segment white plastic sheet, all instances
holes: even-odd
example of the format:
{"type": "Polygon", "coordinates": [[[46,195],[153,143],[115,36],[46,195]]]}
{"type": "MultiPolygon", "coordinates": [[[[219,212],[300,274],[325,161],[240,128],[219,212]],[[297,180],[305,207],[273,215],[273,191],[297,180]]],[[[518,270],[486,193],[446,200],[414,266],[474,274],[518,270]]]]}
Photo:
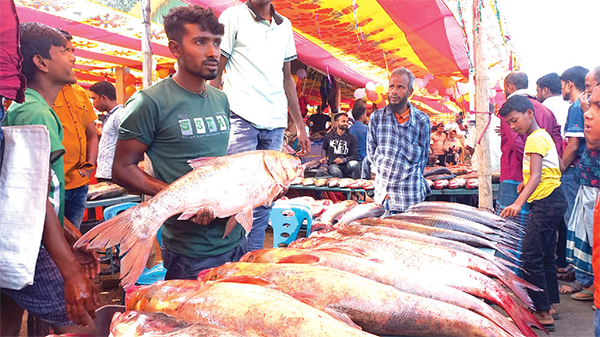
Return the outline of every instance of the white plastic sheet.
{"type": "Polygon", "coordinates": [[[5,138],[5,148],[2,166],[0,173],[0,287],[18,290],[32,283],[43,231],[48,188],[48,182],[50,150],[49,134],[45,126],[39,125],[3,127],[5,138]]]}

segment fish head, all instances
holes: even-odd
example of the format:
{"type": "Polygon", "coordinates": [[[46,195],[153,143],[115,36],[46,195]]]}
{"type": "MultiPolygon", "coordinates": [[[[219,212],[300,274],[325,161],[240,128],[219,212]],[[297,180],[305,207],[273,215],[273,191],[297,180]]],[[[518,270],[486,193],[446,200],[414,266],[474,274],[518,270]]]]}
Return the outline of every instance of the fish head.
{"type": "Polygon", "coordinates": [[[149,312],[127,311],[123,313],[118,312],[113,316],[110,327],[111,336],[143,336],[140,334],[140,330],[143,326],[144,333],[150,333],[156,336],[163,334],[167,335],[170,332],[174,330],[184,328],[190,324],[176,319],[174,317],[158,312],[149,313],[149,312]]]}
{"type": "Polygon", "coordinates": [[[229,263],[225,264],[214,268],[203,270],[198,274],[197,280],[206,282],[207,281],[214,281],[232,276],[237,274],[238,268],[233,265],[235,264],[229,263]]]}
{"type": "Polygon", "coordinates": [[[265,151],[264,160],[265,165],[268,171],[277,182],[286,187],[290,185],[292,181],[298,177],[303,177],[304,173],[304,167],[298,158],[280,151],[265,151]]]}

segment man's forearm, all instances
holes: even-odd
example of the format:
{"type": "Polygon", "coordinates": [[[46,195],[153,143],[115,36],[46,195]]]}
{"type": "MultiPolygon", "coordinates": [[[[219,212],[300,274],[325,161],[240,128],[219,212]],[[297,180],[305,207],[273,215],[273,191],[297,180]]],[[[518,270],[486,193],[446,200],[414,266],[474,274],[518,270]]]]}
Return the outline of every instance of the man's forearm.
{"type": "Polygon", "coordinates": [[[151,176],[142,170],[135,164],[131,164],[116,170],[113,165],[112,178],[113,182],[129,190],[139,193],[152,196],[156,194],[167,186],[168,184],[151,176]]]}
{"type": "Polygon", "coordinates": [[[90,122],[86,128],[86,138],[87,142],[86,149],[86,161],[96,166],[99,142],[98,135],[94,123],[90,122]]]}
{"type": "Polygon", "coordinates": [[[564,150],[562,159],[563,163],[565,169],[567,169],[575,159],[577,157],[579,146],[579,138],[573,137],[568,137],[568,143],[565,149],[564,150]]]}
{"type": "Polygon", "coordinates": [[[51,203],[47,200],[44,229],[42,239],[42,243],[57,266],[63,276],[67,275],[67,276],[77,272],[81,273],[81,268],[79,263],[73,254],[70,246],[66,240],[63,230],[51,203]]]}

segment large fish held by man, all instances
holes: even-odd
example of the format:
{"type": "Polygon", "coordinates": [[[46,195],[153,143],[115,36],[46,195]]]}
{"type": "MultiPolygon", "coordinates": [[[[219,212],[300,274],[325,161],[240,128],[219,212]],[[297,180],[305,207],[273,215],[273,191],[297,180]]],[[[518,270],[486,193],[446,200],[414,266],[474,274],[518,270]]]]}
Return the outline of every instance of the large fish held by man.
{"type": "Polygon", "coordinates": [[[127,253],[121,260],[121,270],[122,284],[126,288],[134,284],[144,268],[152,246],[155,235],[166,219],[180,213],[179,220],[188,220],[201,210],[210,210],[218,218],[232,217],[228,220],[224,234],[225,238],[238,222],[249,232],[252,226],[253,216],[253,209],[264,204],[269,204],[284,191],[295,178],[303,175],[304,169],[299,159],[283,152],[268,150],[245,152],[224,157],[201,158],[189,162],[193,170],[172,183],[149,200],[133,207],[93,228],[75,243],[75,247],[86,246],[93,249],[108,247],[120,244],[122,252],[127,253]]]}

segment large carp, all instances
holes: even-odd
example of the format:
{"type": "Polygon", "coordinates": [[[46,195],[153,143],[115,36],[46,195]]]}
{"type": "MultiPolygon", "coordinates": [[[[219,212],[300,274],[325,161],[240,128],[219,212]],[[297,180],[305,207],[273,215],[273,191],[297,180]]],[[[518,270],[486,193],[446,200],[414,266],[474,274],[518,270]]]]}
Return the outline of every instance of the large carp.
{"type": "Polygon", "coordinates": [[[341,322],[324,312],[314,308],[280,291],[266,287],[267,281],[261,281],[260,285],[231,282],[201,282],[194,280],[168,280],[134,290],[127,304],[128,310],[148,311],[152,312],[159,311],[173,316],[184,321],[206,323],[220,326],[248,337],[335,337],[339,336],[354,337],[374,337],[374,335],[367,333],[341,322]]]}
{"type": "Polygon", "coordinates": [[[171,216],[181,213],[178,220],[187,220],[201,210],[211,210],[217,218],[231,217],[227,223],[224,236],[228,235],[238,221],[248,233],[252,226],[254,208],[271,202],[286,189],[297,176],[303,175],[303,167],[299,159],[279,151],[264,150],[245,152],[228,156],[196,159],[189,163],[194,169],[171,184],[147,201],[135,206],[95,227],[76,242],[75,247],[102,248],[120,244],[122,252],[128,253],[121,259],[121,270],[122,284],[126,288],[134,284],[144,268],[156,234],[161,225],[171,216]]]}
{"type": "Polygon", "coordinates": [[[400,291],[393,287],[376,282],[351,273],[327,267],[298,264],[276,264],[235,262],[226,264],[212,269],[202,271],[197,278],[202,281],[225,279],[229,277],[241,277],[248,276],[260,278],[276,285],[278,289],[288,294],[304,293],[315,296],[309,304],[343,321],[349,320],[368,332],[380,335],[415,335],[438,336],[524,336],[519,333],[515,335],[508,333],[488,319],[463,308],[435,300],[400,291]]]}
{"type": "Polygon", "coordinates": [[[112,319],[110,329],[110,337],[196,337],[200,336],[209,337],[244,337],[244,335],[216,326],[203,323],[186,322],[169,315],[158,312],[148,312],[128,311],[124,313],[116,312],[112,319]]]}
{"type": "Polygon", "coordinates": [[[486,303],[471,295],[430,278],[423,278],[411,273],[405,272],[394,264],[381,263],[362,257],[354,252],[342,249],[315,250],[291,248],[270,248],[253,251],[246,254],[239,260],[243,262],[266,263],[288,263],[311,264],[333,268],[355,274],[393,287],[401,291],[449,303],[477,313],[491,320],[506,331],[515,335],[523,334],[529,337],[535,337],[536,335],[527,322],[529,317],[522,316],[516,317],[521,332],[510,322],[498,312],[494,310],[486,303]]]}

